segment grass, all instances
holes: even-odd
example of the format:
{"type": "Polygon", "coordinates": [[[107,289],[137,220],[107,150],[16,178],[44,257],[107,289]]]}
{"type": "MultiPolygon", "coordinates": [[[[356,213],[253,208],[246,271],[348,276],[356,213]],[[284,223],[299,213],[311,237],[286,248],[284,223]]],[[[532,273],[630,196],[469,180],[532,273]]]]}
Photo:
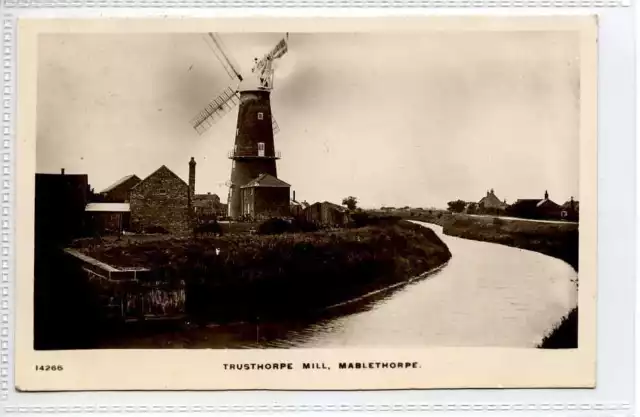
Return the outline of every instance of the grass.
{"type": "Polygon", "coordinates": [[[394,210],[388,211],[370,210],[369,213],[378,216],[393,216],[409,220],[416,220],[438,225],[443,226],[452,218],[452,214],[446,210],[434,209],[425,209],[423,210],[394,210]]]}
{"type": "Polygon", "coordinates": [[[359,228],[307,233],[289,233],[265,236],[236,234],[196,239],[175,237],[155,240],[126,240],[103,242],[99,245],[83,243],[78,245],[79,250],[104,262],[125,267],[138,266],[153,267],[155,278],[170,282],[187,281],[187,311],[194,318],[221,321],[296,314],[347,300],[423,273],[448,261],[451,255],[447,247],[430,229],[402,221],[396,221],[359,228]]]}
{"type": "Polygon", "coordinates": [[[558,325],[554,327],[548,335],[544,337],[538,347],[545,349],[557,349],[576,348],[578,345],[578,307],[576,307],[565,316],[558,325]]]}
{"type": "Polygon", "coordinates": [[[578,254],[579,234],[578,225],[574,223],[548,223],[508,219],[496,217],[472,217],[465,215],[454,215],[443,225],[443,232],[448,235],[469,239],[495,243],[534,251],[563,260],[569,264],[578,271],[578,254]]]}

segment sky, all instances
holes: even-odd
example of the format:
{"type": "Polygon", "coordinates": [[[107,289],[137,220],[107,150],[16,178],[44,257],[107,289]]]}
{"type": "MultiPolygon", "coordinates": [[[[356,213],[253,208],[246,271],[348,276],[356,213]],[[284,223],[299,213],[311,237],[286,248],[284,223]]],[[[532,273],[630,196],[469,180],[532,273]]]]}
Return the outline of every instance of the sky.
{"type": "MultiPolygon", "coordinates": [[[[281,129],[274,140],[283,157],[278,163],[278,177],[292,185],[298,200],[341,202],[345,196],[356,196],[362,207],[446,207],[446,202],[457,199],[477,202],[491,188],[500,199],[542,198],[547,189],[551,199],[559,203],[578,197],[579,97],[579,38],[573,32],[492,32],[348,33],[292,33],[289,37],[289,53],[277,62],[271,109],[281,129]]],[[[188,122],[227,86],[236,87],[206,43],[203,34],[45,34],[39,39],[37,118],[37,172],[88,174],[90,183],[98,192],[125,175],[136,174],[142,179],[164,164],[187,181],[189,159],[193,156],[197,161],[196,193],[217,193],[225,202],[231,163],[226,154],[233,147],[237,109],[200,136],[188,122]]],[[[254,56],[263,56],[284,34],[227,33],[219,35],[243,74],[249,75],[254,56]]]]}

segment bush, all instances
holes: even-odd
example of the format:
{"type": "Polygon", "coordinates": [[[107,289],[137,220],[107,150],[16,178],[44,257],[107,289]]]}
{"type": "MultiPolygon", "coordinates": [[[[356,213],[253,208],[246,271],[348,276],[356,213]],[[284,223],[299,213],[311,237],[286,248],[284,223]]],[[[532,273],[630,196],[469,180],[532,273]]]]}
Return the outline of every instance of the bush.
{"type": "Polygon", "coordinates": [[[353,224],[353,226],[358,227],[363,227],[369,224],[370,224],[371,218],[371,217],[368,213],[364,212],[356,212],[351,215],[351,220],[353,224]]]}
{"type": "Polygon", "coordinates": [[[273,218],[265,221],[258,226],[257,233],[261,235],[276,235],[286,233],[293,233],[297,232],[304,233],[316,232],[320,228],[314,223],[310,222],[304,218],[298,218],[291,220],[287,220],[279,218],[273,218]]]}
{"type": "Polygon", "coordinates": [[[149,226],[144,229],[144,232],[150,234],[168,234],[169,232],[168,230],[161,226],[149,226]]]}
{"type": "Polygon", "coordinates": [[[373,216],[368,213],[364,212],[357,212],[351,214],[351,225],[357,228],[369,226],[380,225],[385,225],[397,223],[401,218],[397,216],[373,216]]]}
{"type": "Polygon", "coordinates": [[[319,226],[314,223],[310,222],[304,218],[296,218],[292,223],[292,227],[294,231],[303,232],[315,232],[319,230],[319,226]]]}
{"type": "MultiPolygon", "coordinates": [[[[185,240],[178,238],[129,244],[123,243],[106,247],[93,248],[84,252],[103,261],[123,266],[142,266],[153,267],[155,280],[172,283],[184,280],[186,284],[187,314],[199,320],[234,321],[277,316],[298,317],[303,313],[351,299],[419,275],[449,260],[451,255],[446,246],[431,229],[407,222],[401,221],[391,226],[336,230],[329,232],[272,235],[268,236],[229,235],[222,237],[185,240]]],[[[271,219],[261,224],[262,228],[283,226],[288,221],[281,219],[271,219]]]]}
{"type": "Polygon", "coordinates": [[[214,222],[209,222],[198,225],[194,228],[194,235],[205,234],[211,234],[222,235],[223,231],[221,225],[216,221],[212,221],[214,222]]]}
{"type": "Polygon", "coordinates": [[[261,235],[271,235],[280,234],[292,231],[293,229],[291,222],[283,219],[277,218],[272,218],[263,222],[259,225],[257,229],[257,233],[261,235]]]}

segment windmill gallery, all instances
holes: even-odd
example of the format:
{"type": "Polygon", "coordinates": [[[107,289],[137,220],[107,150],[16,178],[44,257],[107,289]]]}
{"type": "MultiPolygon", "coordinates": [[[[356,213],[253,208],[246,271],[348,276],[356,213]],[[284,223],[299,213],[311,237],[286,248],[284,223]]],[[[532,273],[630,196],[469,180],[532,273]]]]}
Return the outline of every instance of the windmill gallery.
{"type": "MultiPolygon", "coordinates": [[[[429,219],[371,210],[361,209],[355,196],[334,203],[324,199],[336,198],[330,184],[316,190],[317,203],[298,202],[290,182],[279,176],[278,164],[282,159],[275,142],[280,129],[271,104],[292,82],[278,84],[277,71],[296,46],[285,33],[261,58],[253,58],[251,72],[243,73],[218,33],[206,33],[202,37],[217,59],[210,59],[230,84],[212,99],[199,92],[197,103],[209,103],[186,124],[193,107],[186,108],[181,127],[199,145],[216,153],[199,152],[195,145],[177,159],[184,160],[185,175],[168,168],[177,144],[169,141],[170,151],[154,153],[149,176],[131,172],[95,193],[86,174],[77,174],[69,164],[59,173],[35,174],[35,237],[34,336],[37,350],[149,346],[141,335],[150,335],[152,347],[175,347],[176,340],[166,341],[161,335],[177,331],[187,347],[245,347],[247,342],[268,345],[302,326],[313,326],[331,315],[348,314],[414,283],[445,270],[453,255],[442,234],[416,219],[440,225],[452,214],[439,210],[421,210],[429,219]],[[213,178],[225,179],[226,202],[210,189],[196,193],[196,183],[212,187],[211,165],[222,166],[222,162],[231,164],[213,178]],[[220,338],[211,336],[212,327],[221,334],[220,338]],[[249,323],[247,329],[235,327],[237,323],[249,323]],[[282,323],[296,322],[292,328],[282,323]]],[[[358,197],[370,191],[348,182],[358,197]]],[[[288,119],[281,138],[295,127],[288,119]]],[[[312,181],[301,187],[313,196],[312,181]]],[[[555,314],[548,317],[549,327],[560,319],[555,314]]],[[[295,162],[314,154],[305,150],[295,162]]],[[[111,175],[105,167],[97,175],[111,175]]],[[[345,164],[335,152],[336,164],[345,164]]],[[[308,178],[299,176],[300,184],[308,178]]]]}

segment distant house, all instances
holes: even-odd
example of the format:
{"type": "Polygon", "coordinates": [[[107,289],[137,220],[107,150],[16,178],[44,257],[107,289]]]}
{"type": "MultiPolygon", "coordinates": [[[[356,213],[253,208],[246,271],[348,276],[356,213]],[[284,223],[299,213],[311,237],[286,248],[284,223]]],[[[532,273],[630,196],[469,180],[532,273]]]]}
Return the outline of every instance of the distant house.
{"type": "Polygon", "coordinates": [[[306,201],[301,202],[297,201],[295,191],[293,191],[292,200],[291,198],[290,205],[290,215],[294,217],[299,217],[304,215],[304,211],[309,205],[306,201]]]}
{"type": "Polygon", "coordinates": [[[241,187],[241,212],[243,217],[254,219],[264,219],[274,217],[288,217],[290,212],[290,185],[287,183],[269,174],[260,174],[258,177],[241,187]]]}
{"type": "Polygon", "coordinates": [[[299,217],[303,215],[305,207],[304,207],[302,203],[292,199],[290,202],[290,215],[294,217],[299,217]]]}
{"type": "Polygon", "coordinates": [[[486,195],[478,202],[477,207],[477,211],[484,213],[494,213],[498,212],[503,211],[507,208],[506,202],[500,200],[496,195],[493,188],[492,190],[487,191],[486,195]]]}
{"type": "Polygon", "coordinates": [[[571,221],[577,221],[579,218],[579,202],[574,200],[572,196],[571,199],[563,204],[561,207],[561,218],[571,221]]]}
{"type": "Polygon", "coordinates": [[[201,219],[212,217],[218,217],[225,216],[227,212],[227,205],[220,202],[220,197],[215,194],[208,193],[206,194],[195,194],[193,200],[193,207],[196,218],[201,219]]]}
{"type": "Polygon", "coordinates": [[[305,209],[305,216],[307,221],[318,224],[328,226],[335,226],[339,227],[347,225],[349,223],[350,217],[348,211],[345,207],[325,201],[326,202],[318,202],[311,205],[305,209]]]}
{"type": "Polygon", "coordinates": [[[132,188],[138,184],[142,180],[137,175],[134,174],[128,175],[120,179],[113,184],[103,190],[99,194],[100,200],[104,202],[117,202],[124,203],[129,201],[129,194],[132,188]]]}
{"type": "Polygon", "coordinates": [[[164,165],[162,166],[133,187],[130,192],[130,201],[131,223],[132,229],[139,232],[164,230],[171,233],[182,234],[190,230],[189,196],[190,188],[188,184],[164,165]]]}
{"type": "Polygon", "coordinates": [[[507,214],[517,217],[536,219],[560,219],[561,215],[562,207],[556,203],[549,199],[549,194],[545,191],[544,199],[519,199],[507,209],[507,214]]]}

